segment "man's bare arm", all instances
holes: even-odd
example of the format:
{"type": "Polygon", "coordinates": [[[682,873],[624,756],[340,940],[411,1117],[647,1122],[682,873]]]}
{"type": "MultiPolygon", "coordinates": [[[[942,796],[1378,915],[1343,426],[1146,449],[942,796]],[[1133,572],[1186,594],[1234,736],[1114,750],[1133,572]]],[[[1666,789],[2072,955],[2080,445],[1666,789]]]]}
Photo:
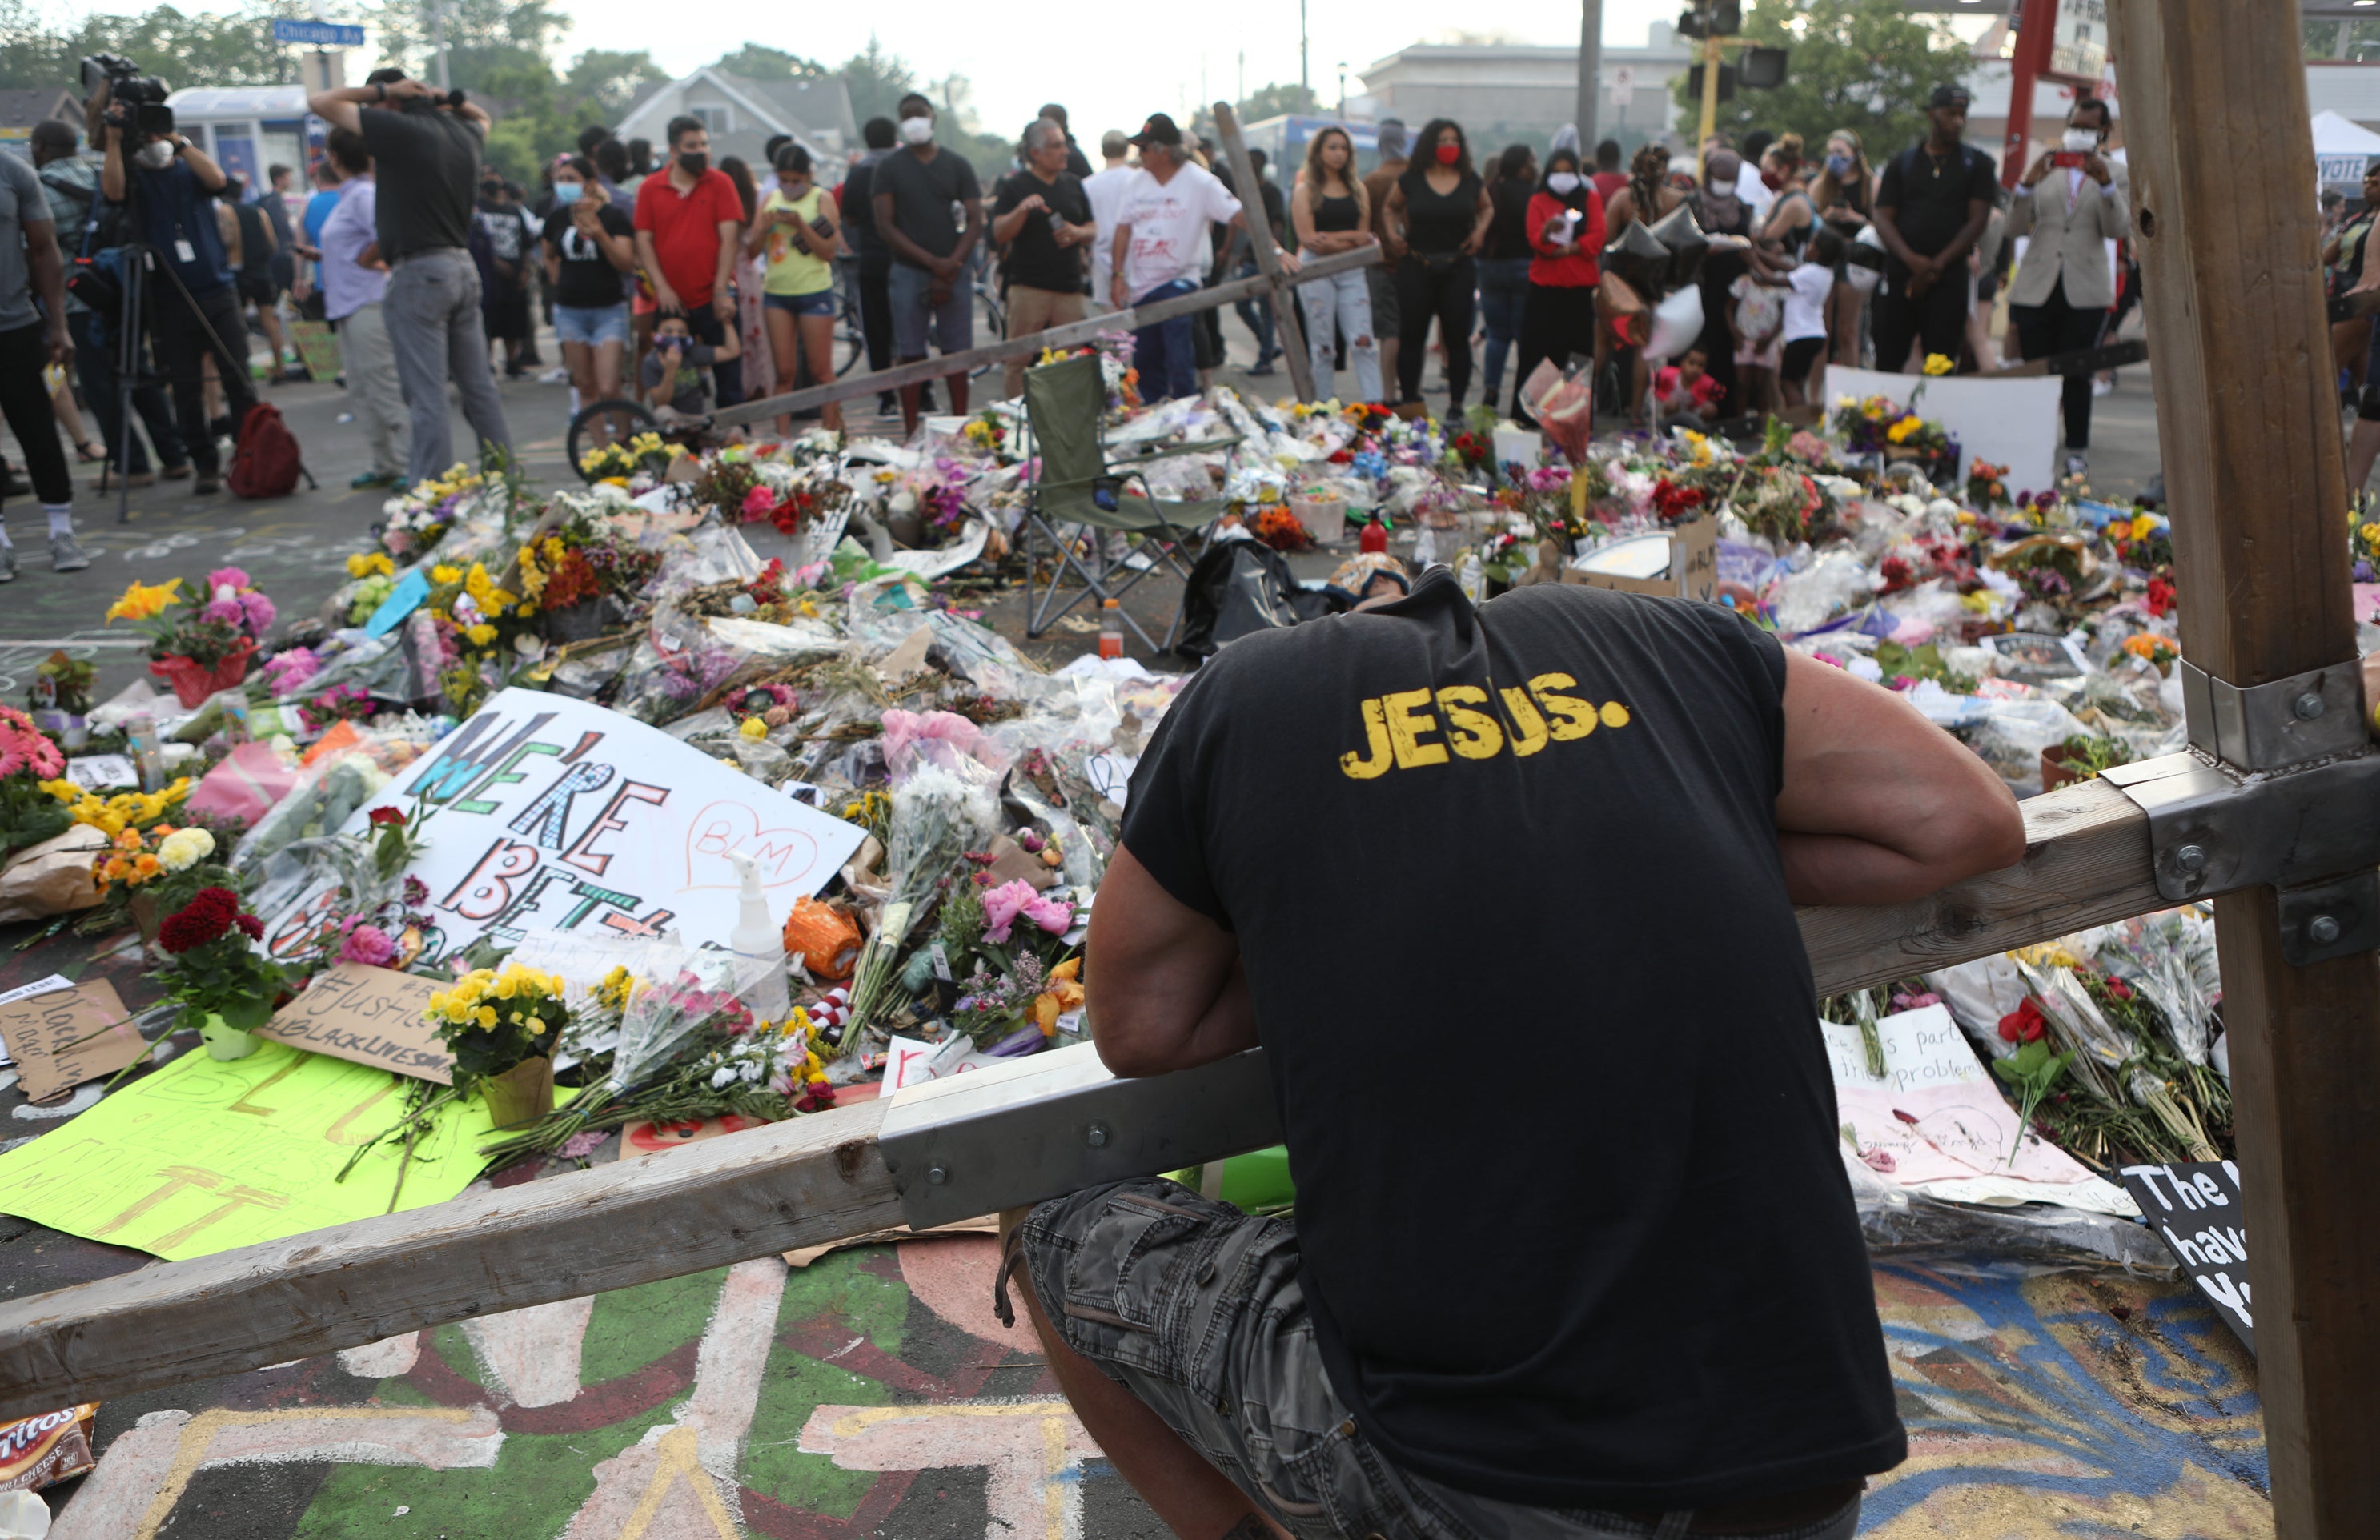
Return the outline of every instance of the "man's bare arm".
{"type": "Polygon", "coordinates": [[[1783,786],[1775,805],[1779,843],[1791,897],[1799,903],[1876,904],[1919,897],[1972,875],[2013,865],[2026,849],[2022,820],[2012,793],[1983,760],[1894,693],[1799,653],[1788,651],[1783,786]]]}
{"type": "Polygon", "coordinates": [[[1257,1045],[1257,1031],[1236,939],[1206,916],[1178,903],[1125,848],[1118,849],[1100,885],[1087,940],[1086,992],[1090,1030],[1103,1062],[1118,1076],[1151,1075],[1211,1062],[1257,1045]]]}

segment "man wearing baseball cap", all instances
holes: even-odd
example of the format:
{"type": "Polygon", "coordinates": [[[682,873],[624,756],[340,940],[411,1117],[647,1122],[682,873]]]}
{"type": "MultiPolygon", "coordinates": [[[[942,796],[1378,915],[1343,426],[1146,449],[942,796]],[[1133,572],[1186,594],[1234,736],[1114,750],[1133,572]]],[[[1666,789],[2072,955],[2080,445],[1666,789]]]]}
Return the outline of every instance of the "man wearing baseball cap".
{"type": "MultiPolygon", "coordinates": [[[[1235,235],[1245,229],[1241,202],[1212,175],[1193,161],[1179,127],[1169,115],[1154,114],[1129,141],[1139,150],[1142,168],[1126,186],[1122,199],[1108,272],[1095,277],[1118,308],[1137,307],[1189,294],[1197,287],[1200,250],[1213,224],[1229,224],[1235,235]]],[[[1191,317],[1184,315],[1135,328],[1135,361],[1144,398],[1151,402],[1196,394],[1197,386],[1191,317]]]]}
{"type": "Polygon", "coordinates": [[[1972,291],[1965,260],[1985,226],[1997,192],[1995,161],[1962,141],[1970,98],[1964,88],[1948,83],[1936,86],[1929,100],[1929,136],[1887,164],[1878,192],[1874,224],[1887,249],[1884,289],[1877,297],[1873,324],[1876,367],[1888,372],[1919,369],[1927,356],[1959,357],[1972,291]]]}

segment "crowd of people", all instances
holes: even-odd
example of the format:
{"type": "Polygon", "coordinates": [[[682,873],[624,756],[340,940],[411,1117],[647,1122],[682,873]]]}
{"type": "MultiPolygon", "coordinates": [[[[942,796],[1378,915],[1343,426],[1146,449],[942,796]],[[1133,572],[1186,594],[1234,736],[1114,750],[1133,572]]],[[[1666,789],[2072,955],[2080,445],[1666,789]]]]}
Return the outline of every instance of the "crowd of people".
{"type": "MultiPolygon", "coordinates": [[[[310,101],[331,134],[302,196],[282,164],[254,196],[184,135],[147,131],[101,88],[91,102],[91,156],[62,121],[37,127],[0,286],[0,319],[26,334],[0,399],[21,443],[59,571],[79,565],[66,454],[43,413],[111,484],[190,477],[197,494],[221,488],[224,453],[255,403],[249,333],[261,333],[275,375],[304,372],[285,320],[328,321],[370,458],[356,485],[402,487],[454,464],[448,385],[483,450],[512,443],[495,377],[538,370],[542,315],[572,406],[631,396],[663,418],[693,417],[832,379],[863,346],[869,373],[975,346],[979,296],[997,297],[993,325],[1012,337],[1172,299],[1257,272],[1246,207],[1256,207],[1284,263],[1376,246],[1382,261],[1300,284],[1295,295],[1318,394],[1415,407],[1438,360],[1431,408],[1451,417],[1476,400],[1527,422],[1523,388],[1544,361],[1594,368],[1602,408],[1633,423],[1733,417],[1817,401],[1827,364],[1992,370],[2000,357],[1988,320],[2006,285],[2009,351],[2030,359],[2107,340],[2138,295],[2121,166],[2106,103],[2077,99],[2063,139],[2003,192],[1991,156],[1965,143],[1966,92],[1937,88],[1925,139],[1873,163],[1858,133],[1715,136],[1691,155],[1648,142],[1625,165],[1618,141],[1475,149],[1459,122],[1374,125],[1369,165],[1345,126],[1325,126],[1279,171],[1252,151],[1258,195],[1246,202],[1217,146],[1162,114],[1100,137],[1097,169],[1051,103],[1019,135],[1010,166],[987,188],[968,157],[940,143],[936,104],[913,92],[846,158],[779,135],[756,167],[731,154],[714,163],[703,121],[676,117],[659,147],[590,126],[526,188],[486,164],[481,109],[387,68],[310,101]],[[1713,243],[1700,272],[1703,331],[1682,356],[1645,361],[1613,326],[1606,248],[1683,211],[1713,243]],[[128,425],[104,285],[45,290],[52,270],[134,238],[154,252],[128,425]],[[69,385],[43,367],[73,359],[91,430],[69,385]]],[[[1201,391],[1226,359],[1220,306],[1140,325],[1135,356],[1145,400],[1201,391]]],[[[954,413],[970,406],[970,369],[877,394],[911,430],[940,393],[954,413]]],[[[2099,378],[2068,375],[2062,417],[2070,469],[2082,466],[2099,378]]],[[[1232,307],[1257,347],[1251,375],[1273,374],[1283,343],[1269,297],[1232,307]]],[[[2363,285],[2364,218],[2332,244],[2343,288],[2363,285]]],[[[2362,370],[2365,328],[2341,343],[2341,369],[2362,370]]],[[[1003,397],[1019,394],[1027,359],[1014,358],[997,382],[1003,397]]],[[[2380,455],[2380,406],[2356,446],[2380,455]]],[[[15,576],[15,552],[0,525],[0,582],[15,576]]],[[[840,405],[801,414],[842,428],[840,405]]]]}

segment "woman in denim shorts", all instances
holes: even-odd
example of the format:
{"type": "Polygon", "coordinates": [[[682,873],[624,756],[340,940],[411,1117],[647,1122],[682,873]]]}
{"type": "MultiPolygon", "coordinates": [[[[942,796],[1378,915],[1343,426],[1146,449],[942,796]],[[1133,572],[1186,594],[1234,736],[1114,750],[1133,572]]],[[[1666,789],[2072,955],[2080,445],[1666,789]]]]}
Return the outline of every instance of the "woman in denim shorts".
{"type": "Polygon", "coordinates": [[[611,204],[591,162],[582,155],[559,159],[552,174],[557,203],[544,232],[546,273],[554,295],[554,327],[580,406],[621,395],[624,358],[630,330],[625,283],[637,267],[631,216],[611,204]]]}
{"type": "MultiPolygon", "coordinates": [[[[833,355],[836,309],[832,261],[840,248],[838,206],[816,184],[809,152],[798,143],[782,147],[774,163],[779,185],[763,203],[746,237],[747,255],[765,252],[764,312],[776,374],[775,394],[794,391],[800,359],[806,358],[813,382],[823,383],[834,379],[833,355]]],[[[829,402],[821,409],[821,426],[834,432],[844,429],[839,404],[829,402]]],[[[790,418],[778,418],[779,433],[791,433],[790,418]]]]}

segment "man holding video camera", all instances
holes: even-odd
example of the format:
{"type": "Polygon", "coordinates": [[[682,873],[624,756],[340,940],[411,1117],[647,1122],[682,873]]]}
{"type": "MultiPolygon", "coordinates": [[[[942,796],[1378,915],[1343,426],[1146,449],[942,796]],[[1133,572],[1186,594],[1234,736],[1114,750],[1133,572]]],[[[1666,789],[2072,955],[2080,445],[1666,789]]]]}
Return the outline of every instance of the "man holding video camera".
{"type": "Polygon", "coordinates": [[[129,201],[139,236],[151,249],[164,283],[150,282],[141,303],[160,366],[168,377],[180,430],[195,469],[194,493],[210,494],[221,490],[219,448],[205,411],[201,359],[212,351],[235,442],[256,396],[250,383],[246,331],[218,218],[216,196],[225,184],[225,175],[207,154],[176,132],[161,81],[132,73],[129,64],[102,56],[106,71],[94,86],[95,131],[106,140],[101,189],[112,200],[129,201]]]}
{"type": "Polygon", "coordinates": [[[440,477],[455,463],[444,383],[451,374],[458,389],[465,416],[484,447],[511,448],[506,421],[490,366],[480,280],[467,246],[475,215],[474,188],[488,115],[458,92],[439,93],[391,67],[372,70],[364,85],[312,94],[309,109],[333,126],[360,134],[375,165],[380,196],[376,205],[377,258],[393,269],[382,303],[390,343],[411,420],[410,478],[417,484],[440,477]]]}

